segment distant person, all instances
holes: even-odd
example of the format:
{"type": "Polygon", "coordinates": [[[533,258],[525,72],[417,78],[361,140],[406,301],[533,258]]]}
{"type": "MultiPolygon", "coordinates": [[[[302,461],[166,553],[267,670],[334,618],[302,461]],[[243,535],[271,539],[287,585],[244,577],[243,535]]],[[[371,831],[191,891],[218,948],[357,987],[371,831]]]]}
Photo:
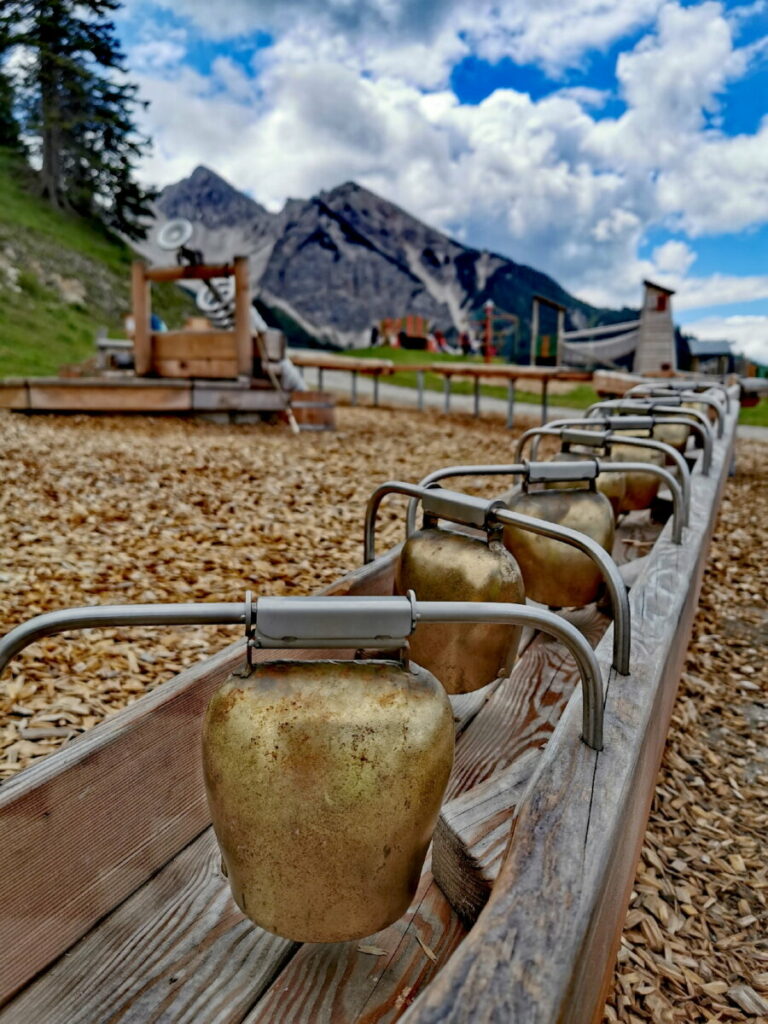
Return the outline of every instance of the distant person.
{"type": "Polygon", "coordinates": [[[379,329],[375,324],[371,329],[369,347],[374,347],[378,346],[379,342],[379,336],[380,334],[379,329]]]}

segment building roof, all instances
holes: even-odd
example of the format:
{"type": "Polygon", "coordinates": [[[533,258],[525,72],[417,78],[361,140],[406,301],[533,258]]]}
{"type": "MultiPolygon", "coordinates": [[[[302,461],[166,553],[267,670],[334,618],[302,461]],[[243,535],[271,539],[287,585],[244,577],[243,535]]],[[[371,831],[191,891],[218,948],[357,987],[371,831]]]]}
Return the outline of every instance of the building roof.
{"type": "Polygon", "coordinates": [[[702,340],[686,337],[686,341],[691,356],[701,358],[714,358],[720,356],[730,356],[732,353],[731,342],[727,341],[706,340],[702,340]]]}
{"type": "Polygon", "coordinates": [[[660,291],[669,295],[674,295],[675,291],[657,283],[651,281],[645,278],[643,281],[644,286],[652,288],[658,291],[660,291]]]}

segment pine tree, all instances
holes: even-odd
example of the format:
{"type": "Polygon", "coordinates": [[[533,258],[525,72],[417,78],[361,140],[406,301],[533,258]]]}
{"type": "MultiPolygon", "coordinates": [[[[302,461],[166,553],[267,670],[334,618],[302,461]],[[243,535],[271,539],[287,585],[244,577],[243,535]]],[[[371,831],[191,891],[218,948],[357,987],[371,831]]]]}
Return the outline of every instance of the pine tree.
{"type": "Polygon", "coordinates": [[[124,60],[109,16],[121,6],[120,0],[5,0],[10,16],[10,43],[20,47],[27,60],[19,75],[19,90],[24,112],[23,125],[25,137],[29,138],[32,157],[39,165],[40,191],[56,207],[65,207],[87,215],[97,214],[115,228],[134,238],[144,234],[141,219],[153,194],[141,188],[133,178],[135,165],[150,143],[135,130],[134,113],[138,105],[136,86],[124,81],[124,60]]]}
{"type": "Polygon", "coordinates": [[[0,147],[19,148],[19,126],[14,114],[14,105],[15,99],[12,84],[4,70],[3,65],[9,49],[9,32],[4,16],[0,16],[0,147]]]}

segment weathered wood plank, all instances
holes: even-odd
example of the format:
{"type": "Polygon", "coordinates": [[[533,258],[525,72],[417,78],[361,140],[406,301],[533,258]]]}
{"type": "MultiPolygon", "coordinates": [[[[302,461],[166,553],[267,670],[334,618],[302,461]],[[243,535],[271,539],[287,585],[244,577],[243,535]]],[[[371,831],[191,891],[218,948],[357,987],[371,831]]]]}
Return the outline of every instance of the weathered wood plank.
{"type": "Polygon", "coordinates": [[[423,873],[415,899],[406,914],[391,926],[366,939],[341,944],[303,945],[243,1024],[306,1024],[360,1022],[389,1022],[397,1019],[418,991],[432,979],[464,937],[465,929],[436,884],[428,868],[423,873]],[[360,946],[383,950],[382,955],[360,952],[360,946]]]}
{"type": "MultiPolygon", "coordinates": [[[[691,522],[682,546],[672,545],[667,525],[629,599],[635,620],[631,677],[609,676],[605,708],[605,749],[597,754],[580,742],[581,694],[577,689],[542,756],[517,814],[508,851],[491,899],[464,943],[431,986],[403,1017],[410,1024],[504,1021],[531,1024],[579,1024],[599,1020],[611,972],[695,608],[711,534],[731,458],[736,422],[736,412],[729,419],[725,442],[716,445],[711,477],[694,476],[691,522]]],[[[610,636],[604,637],[597,654],[606,671],[610,661],[610,636]]]]}
{"type": "Polygon", "coordinates": [[[540,748],[533,748],[525,753],[509,766],[494,774],[487,780],[443,805],[433,839],[433,871],[437,882],[453,907],[466,924],[473,924],[490,896],[510,837],[511,819],[530,778],[540,753],[540,748]]]}
{"type": "Polygon", "coordinates": [[[153,363],[153,371],[163,378],[189,379],[193,378],[232,379],[237,376],[237,363],[235,359],[219,358],[193,358],[184,357],[176,359],[162,359],[154,358],[153,363]]]}
{"type": "Polygon", "coordinates": [[[74,379],[70,382],[56,384],[30,383],[28,388],[29,410],[34,411],[93,412],[182,412],[191,410],[191,392],[189,387],[170,387],[102,386],[87,380],[74,379]]]}
{"type": "Polygon", "coordinates": [[[3,1010],[0,1010],[0,1024],[93,1024],[106,1021],[139,1024],[164,1021],[213,1024],[238,1024],[298,945],[258,929],[238,911],[218,867],[220,857],[213,833],[208,829],[3,1010]]]}
{"type": "Polygon", "coordinates": [[[182,330],[153,332],[153,358],[155,362],[165,360],[194,360],[209,359],[230,360],[236,364],[237,350],[233,332],[221,330],[189,330],[182,330]]]}
{"type": "MultiPolygon", "coordinates": [[[[189,669],[55,753],[29,767],[0,788],[0,846],[4,855],[4,869],[0,874],[0,947],[4,952],[0,967],[0,1005],[89,930],[97,921],[125,899],[208,825],[209,819],[202,780],[199,735],[203,712],[214,689],[243,661],[243,641],[237,642],[203,663],[189,669]],[[55,871],[50,861],[55,850],[55,871]]],[[[391,592],[393,554],[334,583],[330,593],[391,592]]]]}

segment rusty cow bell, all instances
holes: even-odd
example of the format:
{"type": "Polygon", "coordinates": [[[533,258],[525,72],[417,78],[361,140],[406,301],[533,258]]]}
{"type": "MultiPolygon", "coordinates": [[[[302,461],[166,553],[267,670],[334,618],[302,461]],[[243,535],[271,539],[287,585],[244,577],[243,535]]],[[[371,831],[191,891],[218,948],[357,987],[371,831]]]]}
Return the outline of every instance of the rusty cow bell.
{"type": "Polygon", "coordinates": [[[297,941],[334,942],[368,936],[403,916],[414,894],[453,762],[454,728],[451,705],[442,686],[426,669],[393,661],[273,662],[256,665],[248,676],[232,675],[210,700],[203,727],[204,774],[212,820],[234,899],[245,915],[266,930],[297,941]]]}
{"type": "MultiPolygon", "coordinates": [[[[660,479],[655,474],[639,472],[625,473],[626,485],[625,495],[621,503],[621,511],[643,510],[650,507],[657,495],[660,485],[660,479]]],[[[612,446],[610,460],[616,462],[644,462],[661,467],[665,465],[666,460],[663,453],[653,449],[616,444],[612,446]]],[[[625,436],[644,437],[643,431],[624,430],[614,432],[625,436]]]]}
{"type": "MultiPolygon", "coordinates": [[[[406,540],[395,572],[395,593],[405,595],[412,589],[420,600],[481,601],[513,603],[525,603],[525,591],[521,571],[515,559],[503,546],[501,530],[491,530],[487,541],[427,525],[406,540]]],[[[451,624],[418,624],[409,641],[410,654],[416,662],[435,674],[449,694],[473,692],[500,677],[508,676],[514,663],[521,633],[520,628],[505,625],[450,623],[451,624]]]]}
{"type": "MultiPolygon", "coordinates": [[[[504,542],[519,563],[523,576],[526,595],[533,600],[554,607],[573,607],[588,604],[598,597],[603,578],[600,569],[589,556],[562,541],[534,534],[518,527],[506,526],[504,530],[504,542]]],[[[608,552],[612,550],[614,535],[614,515],[608,498],[592,489],[572,490],[571,489],[522,491],[509,498],[508,505],[512,511],[576,530],[588,535],[608,552]]]]}
{"type": "MultiPolygon", "coordinates": [[[[619,515],[626,491],[626,483],[625,474],[611,472],[599,473],[595,480],[595,486],[598,492],[605,495],[611,505],[615,518],[619,515]]],[[[586,461],[594,461],[594,452],[577,452],[571,451],[561,451],[552,456],[549,461],[563,462],[586,461]]],[[[583,489],[583,482],[575,481],[567,482],[550,482],[545,484],[545,489],[583,489]]]]}

